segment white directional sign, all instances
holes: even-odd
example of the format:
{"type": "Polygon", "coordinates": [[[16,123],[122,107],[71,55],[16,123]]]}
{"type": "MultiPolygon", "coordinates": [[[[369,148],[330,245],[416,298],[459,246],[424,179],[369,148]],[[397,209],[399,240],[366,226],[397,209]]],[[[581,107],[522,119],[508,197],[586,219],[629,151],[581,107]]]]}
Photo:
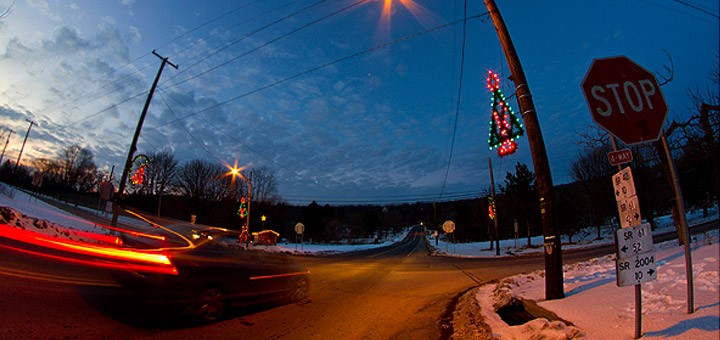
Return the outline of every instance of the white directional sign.
{"type": "Polygon", "coordinates": [[[617,202],[620,218],[621,228],[627,228],[633,226],[639,225],[642,221],[640,210],[639,203],[637,196],[633,196],[628,198],[623,199],[617,202]]]}
{"type": "Polygon", "coordinates": [[[624,258],[640,254],[644,254],[653,251],[653,243],[651,231],[651,227],[649,223],[645,223],[634,227],[620,229],[616,231],[617,243],[616,241],[618,258],[624,258]]]}
{"type": "Polygon", "coordinates": [[[622,170],[614,175],[613,176],[613,184],[615,192],[615,198],[619,201],[626,198],[631,197],[636,195],[636,191],[632,174],[630,167],[627,167],[622,170]]]}
{"type": "Polygon", "coordinates": [[[650,224],[645,223],[633,227],[616,230],[617,259],[616,263],[617,283],[618,286],[631,286],[657,279],[657,266],[653,249],[653,243],[650,224]]]}
{"type": "Polygon", "coordinates": [[[657,277],[657,266],[654,252],[638,255],[622,259],[620,258],[617,259],[617,285],[621,287],[626,286],[631,286],[655,280],[657,277]]]}

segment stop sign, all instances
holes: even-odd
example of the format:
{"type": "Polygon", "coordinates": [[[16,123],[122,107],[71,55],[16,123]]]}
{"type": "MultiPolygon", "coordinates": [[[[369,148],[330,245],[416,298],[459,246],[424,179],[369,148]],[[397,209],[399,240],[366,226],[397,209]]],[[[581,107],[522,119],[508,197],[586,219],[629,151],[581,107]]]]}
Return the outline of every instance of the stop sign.
{"type": "Polygon", "coordinates": [[[658,139],[668,112],[668,108],[658,83],[654,75],[625,56],[594,59],[582,83],[582,88],[594,121],[627,145],[654,141],[658,139]]]}

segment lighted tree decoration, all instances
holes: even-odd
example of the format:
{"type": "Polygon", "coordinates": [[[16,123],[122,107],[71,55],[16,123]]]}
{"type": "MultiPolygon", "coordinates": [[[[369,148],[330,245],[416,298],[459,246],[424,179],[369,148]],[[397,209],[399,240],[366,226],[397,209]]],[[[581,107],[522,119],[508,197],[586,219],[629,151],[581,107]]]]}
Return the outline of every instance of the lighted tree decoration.
{"type": "Polygon", "coordinates": [[[498,148],[498,157],[504,157],[514,153],[517,149],[517,145],[514,140],[524,135],[523,127],[519,120],[506,100],[500,89],[499,82],[499,77],[495,72],[488,70],[487,87],[493,93],[492,100],[492,118],[490,124],[489,142],[490,150],[494,148],[498,148]]]}
{"type": "Polygon", "coordinates": [[[244,218],[247,217],[247,205],[245,197],[242,197],[240,203],[239,210],[238,208],[237,214],[240,218],[244,218]]]}
{"type": "Polygon", "coordinates": [[[129,181],[134,185],[141,185],[144,183],[145,175],[145,168],[149,165],[149,160],[147,156],[143,155],[137,155],[133,160],[133,168],[132,175],[129,181]]]}

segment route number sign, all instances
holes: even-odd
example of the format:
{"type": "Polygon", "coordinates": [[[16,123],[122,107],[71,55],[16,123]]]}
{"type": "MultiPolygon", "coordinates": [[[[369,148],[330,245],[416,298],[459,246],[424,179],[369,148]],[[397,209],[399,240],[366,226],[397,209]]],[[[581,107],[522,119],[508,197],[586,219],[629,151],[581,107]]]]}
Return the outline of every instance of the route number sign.
{"type": "Polygon", "coordinates": [[[635,188],[634,181],[630,167],[627,167],[622,170],[614,175],[612,179],[615,192],[615,196],[617,201],[634,196],[636,196],[636,192],[635,188]]]}
{"type": "Polygon", "coordinates": [[[645,223],[633,227],[620,229],[616,231],[617,244],[617,251],[618,257],[628,257],[653,251],[653,243],[651,231],[651,227],[649,223],[645,223]]]}
{"type": "Polygon", "coordinates": [[[626,228],[638,225],[642,222],[641,217],[638,198],[637,196],[631,196],[631,197],[623,199],[617,202],[620,219],[621,227],[626,228]]]}
{"type": "Polygon", "coordinates": [[[618,229],[616,232],[617,258],[616,262],[617,280],[617,286],[631,286],[655,280],[657,277],[657,264],[653,247],[653,243],[650,224],[645,223],[634,227],[618,229]]]}
{"type": "Polygon", "coordinates": [[[657,266],[655,258],[655,252],[639,255],[617,260],[617,284],[619,287],[632,286],[655,280],[657,277],[657,266]]]}

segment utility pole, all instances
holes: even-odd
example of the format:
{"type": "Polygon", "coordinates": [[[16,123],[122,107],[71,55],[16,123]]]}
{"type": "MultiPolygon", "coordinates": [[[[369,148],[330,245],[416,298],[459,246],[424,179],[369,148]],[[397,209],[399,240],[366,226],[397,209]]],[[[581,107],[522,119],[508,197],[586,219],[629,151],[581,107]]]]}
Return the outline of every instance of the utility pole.
{"type": "Polygon", "coordinates": [[[484,0],[498,35],[501,44],[504,50],[513,81],[516,85],[516,96],[525,125],[537,181],[545,249],[545,292],[547,300],[564,298],[561,243],[557,222],[553,185],[546,149],[532,98],[523,69],[505,23],[494,0],[484,0]]]}
{"type": "Polygon", "coordinates": [[[161,64],[150,90],[142,111],[128,154],[122,174],[117,197],[113,206],[113,214],[111,226],[116,227],[118,218],[119,209],[119,205],[123,197],[128,175],[132,164],[133,155],[137,148],[137,142],[152,98],[165,65],[168,64],[178,70],[178,65],[169,62],[167,57],[160,56],[154,49],[152,53],[162,60],[161,64]]]}
{"type": "Polygon", "coordinates": [[[20,160],[30,132],[33,125],[37,125],[33,121],[26,119],[26,121],[30,123],[30,124],[25,137],[20,151],[17,159],[15,167],[13,173],[14,174],[16,173],[19,165],[20,160]]]}
{"type": "Polygon", "coordinates": [[[7,137],[6,142],[3,149],[2,154],[0,154],[0,166],[2,166],[2,161],[4,157],[5,152],[11,135],[14,131],[12,129],[8,129],[9,132],[7,137]]]}
{"type": "Polygon", "coordinates": [[[252,184],[253,172],[251,171],[248,178],[247,185],[247,209],[246,224],[248,231],[249,234],[250,232],[250,208],[251,204],[252,188],[252,184]]]}
{"type": "MultiPolygon", "coordinates": [[[[497,209],[495,209],[491,205],[490,209],[493,209],[495,213],[493,220],[494,224],[495,237],[496,251],[496,255],[499,256],[500,254],[499,240],[498,221],[498,214],[496,213],[497,209]]],[[[495,199],[495,185],[491,157],[488,157],[489,169],[490,173],[491,185],[491,191],[492,203],[490,204],[495,204],[495,207],[497,207],[497,202],[495,199]]]]}

